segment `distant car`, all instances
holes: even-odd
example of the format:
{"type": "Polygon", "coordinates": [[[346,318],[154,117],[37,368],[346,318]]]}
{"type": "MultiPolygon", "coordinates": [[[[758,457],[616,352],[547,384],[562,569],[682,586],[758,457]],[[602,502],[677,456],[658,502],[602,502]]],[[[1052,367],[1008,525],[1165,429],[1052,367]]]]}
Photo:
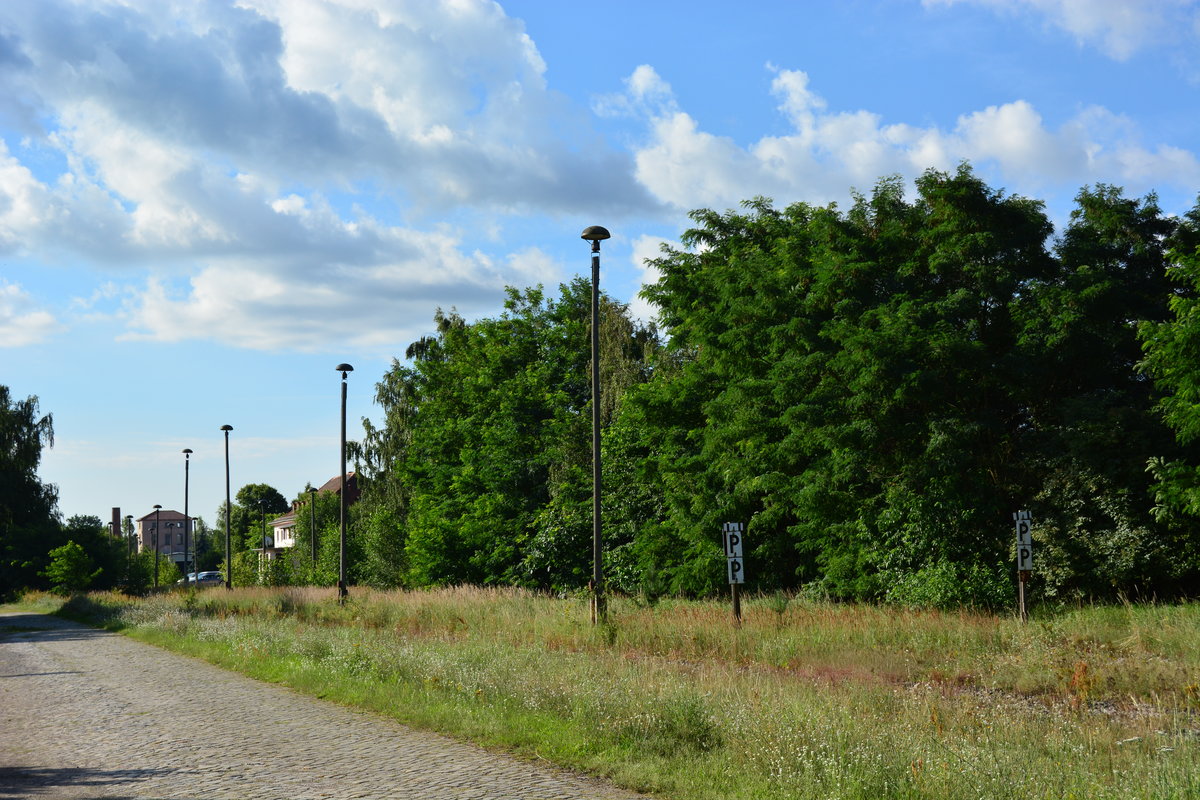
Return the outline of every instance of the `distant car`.
{"type": "Polygon", "coordinates": [[[223,583],[224,579],[222,575],[219,571],[207,571],[198,573],[195,580],[198,585],[202,586],[209,585],[215,585],[223,583]]]}

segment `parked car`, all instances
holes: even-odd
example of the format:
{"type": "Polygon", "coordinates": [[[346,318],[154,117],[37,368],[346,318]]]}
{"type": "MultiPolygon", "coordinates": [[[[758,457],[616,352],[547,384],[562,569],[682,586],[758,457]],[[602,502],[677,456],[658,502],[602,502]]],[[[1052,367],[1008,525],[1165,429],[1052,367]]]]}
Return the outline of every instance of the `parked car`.
{"type": "Polygon", "coordinates": [[[200,586],[210,585],[209,586],[225,583],[222,573],[218,571],[200,571],[196,577],[196,583],[200,586]]]}
{"type": "Polygon", "coordinates": [[[176,581],[177,585],[182,585],[186,583],[192,583],[196,582],[197,577],[197,573],[192,572],[187,575],[186,579],[182,578],[176,581]]]}

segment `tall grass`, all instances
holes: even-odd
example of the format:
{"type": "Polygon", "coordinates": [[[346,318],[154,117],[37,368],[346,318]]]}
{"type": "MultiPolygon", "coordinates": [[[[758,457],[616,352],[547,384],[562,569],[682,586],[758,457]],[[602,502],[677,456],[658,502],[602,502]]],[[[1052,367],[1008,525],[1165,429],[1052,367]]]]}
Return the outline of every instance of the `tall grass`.
{"type": "Polygon", "coordinates": [[[343,608],[331,589],[204,590],[139,600],[100,594],[74,600],[67,609],[149,640],[335,700],[363,705],[410,722],[611,777],[624,785],[677,798],[1178,798],[1200,797],[1200,605],[1081,608],[1030,622],[976,613],[922,612],[764,597],[746,602],[742,626],[733,627],[727,607],[711,602],[663,601],[651,607],[616,598],[607,627],[590,626],[586,604],[507,589],[458,588],[424,592],[356,592],[343,608]]]}

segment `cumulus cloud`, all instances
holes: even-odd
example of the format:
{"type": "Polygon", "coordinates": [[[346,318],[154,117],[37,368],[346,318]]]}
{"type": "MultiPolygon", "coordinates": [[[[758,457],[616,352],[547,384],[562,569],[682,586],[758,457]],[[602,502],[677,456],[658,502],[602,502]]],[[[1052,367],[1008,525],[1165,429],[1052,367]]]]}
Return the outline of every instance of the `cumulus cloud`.
{"type": "MultiPolygon", "coordinates": [[[[658,282],[661,277],[660,271],[649,262],[660,257],[664,245],[677,249],[683,249],[680,242],[649,235],[641,235],[634,240],[631,256],[632,265],[639,276],[639,284],[644,287],[658,282]]],[[[644,323],[657,321],[658,307],[638,295],[630,302],[629,311],[634,318],[644,323]]]]}
{"type": "Polygon", "coordinates": [[[50,312],[36,308],[30,296],[17,285],[0,281],[0,347],[18,347],[41,342],[62,327],[50,312]]]}
{"type": "MultiPolygon", "coordinates": [[[[151,278],[123,310],[133,330],[126,338],[171,341],[209,337],[232,346],[268,350],[328,351],[348,347],[395,353],[427,329],[434,308],[456,306],[467,314],[493,306],[506,281],[546,269],[545,259],[527,250],[499,267],[483,254],[464,255],[460,240],[444,233],[423,233],[405,229],[382,227],[366,217],[352,224],[340,223],[330,210],[305,211],[317,218],[309,223],[314,228],[343,224],[337,247],[296,248],[284,254],[240,255],[215,259],[188,279],[186,286],[173,285],[160,278],[151,278]]],[[[331,243],[335,238],[325,232],[320,242],[331,243]]]]}
{"type": "Polygon", "coordinates": [[[990,8],[1000,13],[1012,13],[1024,10],[1041,14],[1053,25],[1067,32],[1082,44],[1094,45],[1116,60],[1126,60],[1140,50],[1159,45],[1186,45],[1194,47],[1200,39],[1200,5],[1194,0],[922,0],[926,6],[946,6],[958,4],[973,4],[990,8]]]}
{"type": "MultiPolygon", "coordinates": [[[[952,129],[888,123],[872,111],[834,111],[812,87],[805,72],[777,69],[771,86],[781,112],[793,129],[785,135],[764,137],[746,147],[704,131],[687,112],[660,98],[654,110],[639,104],[637,92],[630,88],[628,108],[642,108],[649,135],[636,154],[637,177],[659,198],[680,208],[732,206],[753,195],[766,195],[784,203],[799,200],[818,203],[846,197],[848,187],[869,188],[881,175],[898,174],[912,177],[929,168],[950,169],[963,160],[971,162],[1032,194],[1051,183],[1119,182],[1136,191],[1161,184],[1189,188],[1200,182],[1200,162],[1193,153],[1167,146],[1145,147],[1133,123],[1101,107],[1087,108],[1063,125],[1052,129],[1029,102],[1019,100],[962,114],[952,129]]],[[[639,81],[664,86],[643,74],[639,81]]]]}
{"type": "Polygon", "coordinates": [[[265,0],[135,3],[112,0],[11,0],[0,7],[0,117],[23,135],[22,146],[0,141],[0,253],[61,253],[60,259],[152,273],[123,308],[133,336],[169,340],[204,337],[249,347],[318,349],[332,341],[373,344],[408,335],[414,313],[424,322],[436,304],[472,304],[504,283],[556,273],[547,256],[523,246],[495,260],[474,251],[461,232],[420,222],[450,210],[465,231],[500,230],[508,215],[590,213],[612,217],[661,213],[662,207],[635,178],[632,155],[605,145],[584,114],[546,86],[543,60],[521,24],[488,0],[265,0]],[[362,210],[384,196],[392,215],[362,210]]]}

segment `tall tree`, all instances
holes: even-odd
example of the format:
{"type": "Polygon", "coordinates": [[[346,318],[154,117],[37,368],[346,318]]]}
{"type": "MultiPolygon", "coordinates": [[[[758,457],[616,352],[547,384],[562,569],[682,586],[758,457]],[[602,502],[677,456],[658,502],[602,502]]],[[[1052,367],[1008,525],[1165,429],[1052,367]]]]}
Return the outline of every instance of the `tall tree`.
{"type": "Polygon", "coordinates": [[[1155,515],[1166,525],[1171,537],[1165,544],[1170,556],[1170,576],[1181,589],[1192,592],[1200,575],[1200,538],[1196,534],[1196,519],[1200,514],[1200,366],[1200,270],[1200,202],[1181,221],[1167,244],[1171,260],[1168,276],[1174,287],[1170,295],[1168,318],[1161,322],[1145,322],[1139,332],[1145,356],[1144,367],[1163,393],[1158,409],[1181,447],[1176,453],[1155,458],[1150,464],[1155,481],[1155,515]]]}
{"type": "Polygon", "coordinates": [[[48,550],[64,542],[58,540],[56,488],[39,480],[38,471],[43,448],[53,446],[53,424],[51,415],[40,415],[36,396],[19,401],[13,399],[7,386],[0,386],[0,597],[23,587],[46,585],[39,575],[49,563],[48,550]]]}
{"type": "MultiPolygon", "coordinates": [[[[396,364],[379,385],[377,398],[386,413],[384,428],[368,428],[364,444],[366,471],[359,521],[391,555],[402,545],[404,556],[378,557],[372,567],[387,581],[421,584],[506,582],[550,587],[582,585],[590,547],[578,547],[580,488],[589,439],[586,426],[589,400],[587,330],[591,286],[582,278],[562,287],[558,298],[549,300],[541,289],[509,290],[502,316],[470,323],[453,313],[436,314],[437,333],[410,346],[411,367],[396,364]]],[[[602,334],[608,345],[600,367],[607,391],[606,421],[626,386],[643,378],[639,364],[655,336],[652,330],[632,324],[624,307],[605,298],[602,334]]]]}
{"type": "MultiPolygon", "coordinates": [[[[917,198],[907,201],[900,180],[885,180],[846,212],[795,205],[780,213],[761,199],[748,204],[749,214],[696,212],[682,249],[656,261],[663,278],[645,294],[658,305],[671,336],[667,351],[680,367],[661,371],[631,404],[659,455],[652,456],[666,500],[666,517],[655,534],[674,555],[673,575],[678,587],[701,591],[721,581],[718,530],[723,519],[747,519],[750,554],[761,587],[815,583],[837,595],[940,603],[997,601],[1007,589],[1010,512],[1055,493],[1065,471],[1048,454],[1075,447],[1068,463],[1105,464],[1112,491],[1075,491],[1075,520],[1096,515],[1118,497],[1136,505],[1140,459],[1084,415],[1124,414],[1155,442],[1145,386],[1133,370],[1135,320],[1155,318],[1163,267],[1153,245],[1165,228],[1152,200],[1131,203],[1107,187],[1081,193],[1079,212],[1054,254],[1045,247],[1052,229],[1038,202],[993,191],[964,166],[953,174],[929,172],[917,180],[917,198]],[[1111,302],[1126,288],[1137,296],[1133,307],[1111,302]],[[1075,363],[1071,350],[1088,349],[1088,363],[1075,363]]],[[[1084,588],[1075,572],[1059,582],[1063,588],[1084,588]]]]}

